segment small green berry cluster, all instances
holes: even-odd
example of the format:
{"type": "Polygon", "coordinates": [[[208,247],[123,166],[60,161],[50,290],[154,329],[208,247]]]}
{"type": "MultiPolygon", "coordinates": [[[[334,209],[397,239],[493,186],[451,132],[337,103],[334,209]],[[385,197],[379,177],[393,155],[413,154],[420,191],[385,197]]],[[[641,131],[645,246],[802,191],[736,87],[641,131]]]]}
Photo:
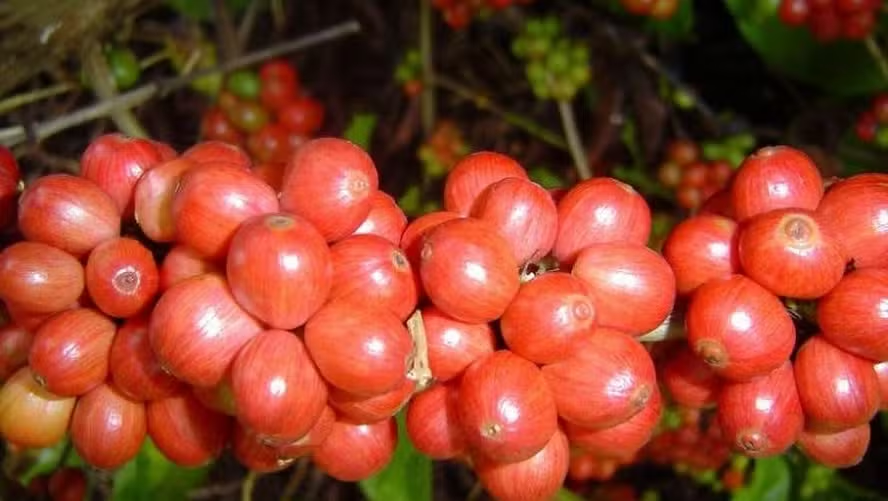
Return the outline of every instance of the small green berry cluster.
{"type": "Polygon", "coordinates": [[[583,44],[573,40],[564,34],[559,20],[554,17],[528,19],[522,32],[513,41],[512,49],[515,56],[526,61],[526,74],[538,99],[553,99],[563,101],[570,101],[577,92],[591,81],[591,73],[588,48],[583,44]]]}

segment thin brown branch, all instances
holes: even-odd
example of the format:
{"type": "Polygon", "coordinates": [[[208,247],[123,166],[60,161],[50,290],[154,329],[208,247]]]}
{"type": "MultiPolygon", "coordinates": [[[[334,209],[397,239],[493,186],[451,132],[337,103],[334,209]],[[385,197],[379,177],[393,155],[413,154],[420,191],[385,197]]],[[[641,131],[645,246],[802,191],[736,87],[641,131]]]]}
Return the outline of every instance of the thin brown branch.
{"type": "Polygon", "coordinates": [[[61,83],[55,85],[28,91],[14,95],[0,101],[0,115],[10,112],[22,106],[24,106],[66,93],[78,87],[71,83],[61,83]]]}
{"type": "MultiPolygon", "coordinates": [[[[45,122],[37,123],[32,126],[33,140],[40,141],[69,128],[81,125],[90,121],[107,116],[119,109],[129,109],[140,105],[159,95],[163,95],[185,87],[195,80],[208,75],[247,67],[262,61],[331,41],[357,33],[362,29],[357,21],[351,20],[294,40],[272,46],[237,58],[217,67],[146,84],[137,88],[45,122]]],[[[8,147],[12,147],[27,141],[29,137],[27,129],[23,124],[0,129],[0,144],[8,147]]]]}

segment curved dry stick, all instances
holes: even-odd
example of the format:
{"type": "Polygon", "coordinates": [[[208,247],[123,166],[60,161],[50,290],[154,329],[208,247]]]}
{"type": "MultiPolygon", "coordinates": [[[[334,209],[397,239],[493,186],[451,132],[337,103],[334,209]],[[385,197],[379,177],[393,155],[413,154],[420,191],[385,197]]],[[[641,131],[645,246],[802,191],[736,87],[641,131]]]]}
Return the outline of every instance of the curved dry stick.
{"type": "Polygon", "coordinates": [[[101,101],[48,121],[34,124],[29,131],[23,124],[0,129],[0,144],[10,148],[27,141],[29,137],[35,141],[40,141],[62,131],[108,115],[117,110],[131,108],[142,104],[155,97],[186,87],[193,81],[211,74],[228,72],[245,67],[292,52],[301,50],[359,32],[361,27],[357,21],[351,20],[330,27],[292,41],[279,44],[243,56],[216,67],[184,75],[146,84],[107,100],[101,101]]]}

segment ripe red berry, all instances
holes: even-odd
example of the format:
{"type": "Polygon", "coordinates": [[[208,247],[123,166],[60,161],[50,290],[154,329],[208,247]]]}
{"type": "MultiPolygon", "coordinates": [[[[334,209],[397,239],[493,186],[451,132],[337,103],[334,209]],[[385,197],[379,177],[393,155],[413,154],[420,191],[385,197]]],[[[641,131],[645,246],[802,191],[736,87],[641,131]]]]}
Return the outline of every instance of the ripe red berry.
{"type": "Polygon", "coordinates": [[[477,453],[497,462],[515,462],[529,459],[545,447],[557,430],[557,418],[555,402],[549,386],[537,366],[507,350],[501,350],[475,361],[465,372],[460,385],[457,411],[466,441],[477,453]]]}
{"type": "Polygon", "coordinates": [[[686,325],[688,340],[694,352],[700,357],[719,375],[732,380],[743,381],[766,375],[782,365],[789,357],[795,344],[795,327],[782,302],[769,291],[743,275],[734,275],[728,278],[713,279],[698,288],[692,297],[686,313],[686,325]]]}
{"type": "Polygon", "coordinates": [[[731,189],[732,204],[738,221],[742,221],[757,214],[780,208],[798,208],[812,210],[816,209],[823,194],[823,184],[819,170],[812,160],[804,152],[788,146],[773,146],[760,149],[747,158],[736,173],[731,189]]]}

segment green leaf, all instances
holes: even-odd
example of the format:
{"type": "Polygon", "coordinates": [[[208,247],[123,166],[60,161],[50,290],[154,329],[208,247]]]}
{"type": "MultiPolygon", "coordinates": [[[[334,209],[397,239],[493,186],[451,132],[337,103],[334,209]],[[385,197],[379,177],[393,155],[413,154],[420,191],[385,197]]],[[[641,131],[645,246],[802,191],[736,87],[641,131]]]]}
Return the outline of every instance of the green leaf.
{"type": "Polygon", "coordinates": [[[783,456],[756,460],[750,480],[748,484],[733,494],[731,501],[786,501],[790,499],[791,477],[790,467],[783,456]]]}
{"type": "Polygon", "coordinates": [[[370,501],[432,501],[432,464],[430,459],[417,451],[410,442],[407,437],[403,411],[397,416],[399,435],[399,441],[392,460],[386,468],[376,475],[359,483],[361,490],[370,501]]]}
{"type": "Polygon", "coordinates": [[[553,501],[583,501],[584,499],[583,497],[565,488],[561,488],[556,494],[553,501]]]}
{"type": "Polygon", "coordinates": [[[52,473],[60,466],[83,466],[84,463],[72,446],[68,438],[51,447],[27,451],[29,466],[18,477],[19,482],[23,485],[28,485],[33,478],[42,475],[52,473]],[[60,463],[64,454],[67,454],[63,463],[60,463]],[[69,448],[67,452],[65,448],[69,448]]]}
{"type": "MultiPolygon", "coordinates": [[[[198,21],[208,21],[213,19],[213,13],[212,0],[167,0],[167,4],[182,15],[198,21]]],[[[233,14],[238,14],[244,11],[252,0],[227,0],[228,7],[233,14]]]]}
{"type": "Polygon", "coordinates": [[[184,468],[176,465],[165,458],[150,440],[146,440],[138,455],[114,474],[113,485],[112,501],[154,501],[158,500],[171,501],[186,501],[190,491],[204,482],[209,471],[209,465],[197,468],[184,468]]]}
{"type": "Polygon", "coordinates": [[[824,44],[815,40],[806,28],[795,28],[784,25],[776,15],[779,2],[771,0],[726,0],[726,4],[732,12],[739,29],[746,40],[774,70],[837,95],[846,96],[872,93],[878,90],[888,88],[888,81],[881,73],[877,64],[862,42],[842,41],[824,44]]]}
{"type": "Polygon", "coordinates": [[[356,144],[366,150],[369,149],[373,133],[378,120],[377,115],[370,113],[359,113],[354,115],[343,134],[344,138],[356,144]]]}
{"type": "Polygon", "coordinates": [[[528,170],[528,174],[530,179],[547,189],[562,188],[567,185],[562,177],[545,166],[538,166],[528,170]]]}

